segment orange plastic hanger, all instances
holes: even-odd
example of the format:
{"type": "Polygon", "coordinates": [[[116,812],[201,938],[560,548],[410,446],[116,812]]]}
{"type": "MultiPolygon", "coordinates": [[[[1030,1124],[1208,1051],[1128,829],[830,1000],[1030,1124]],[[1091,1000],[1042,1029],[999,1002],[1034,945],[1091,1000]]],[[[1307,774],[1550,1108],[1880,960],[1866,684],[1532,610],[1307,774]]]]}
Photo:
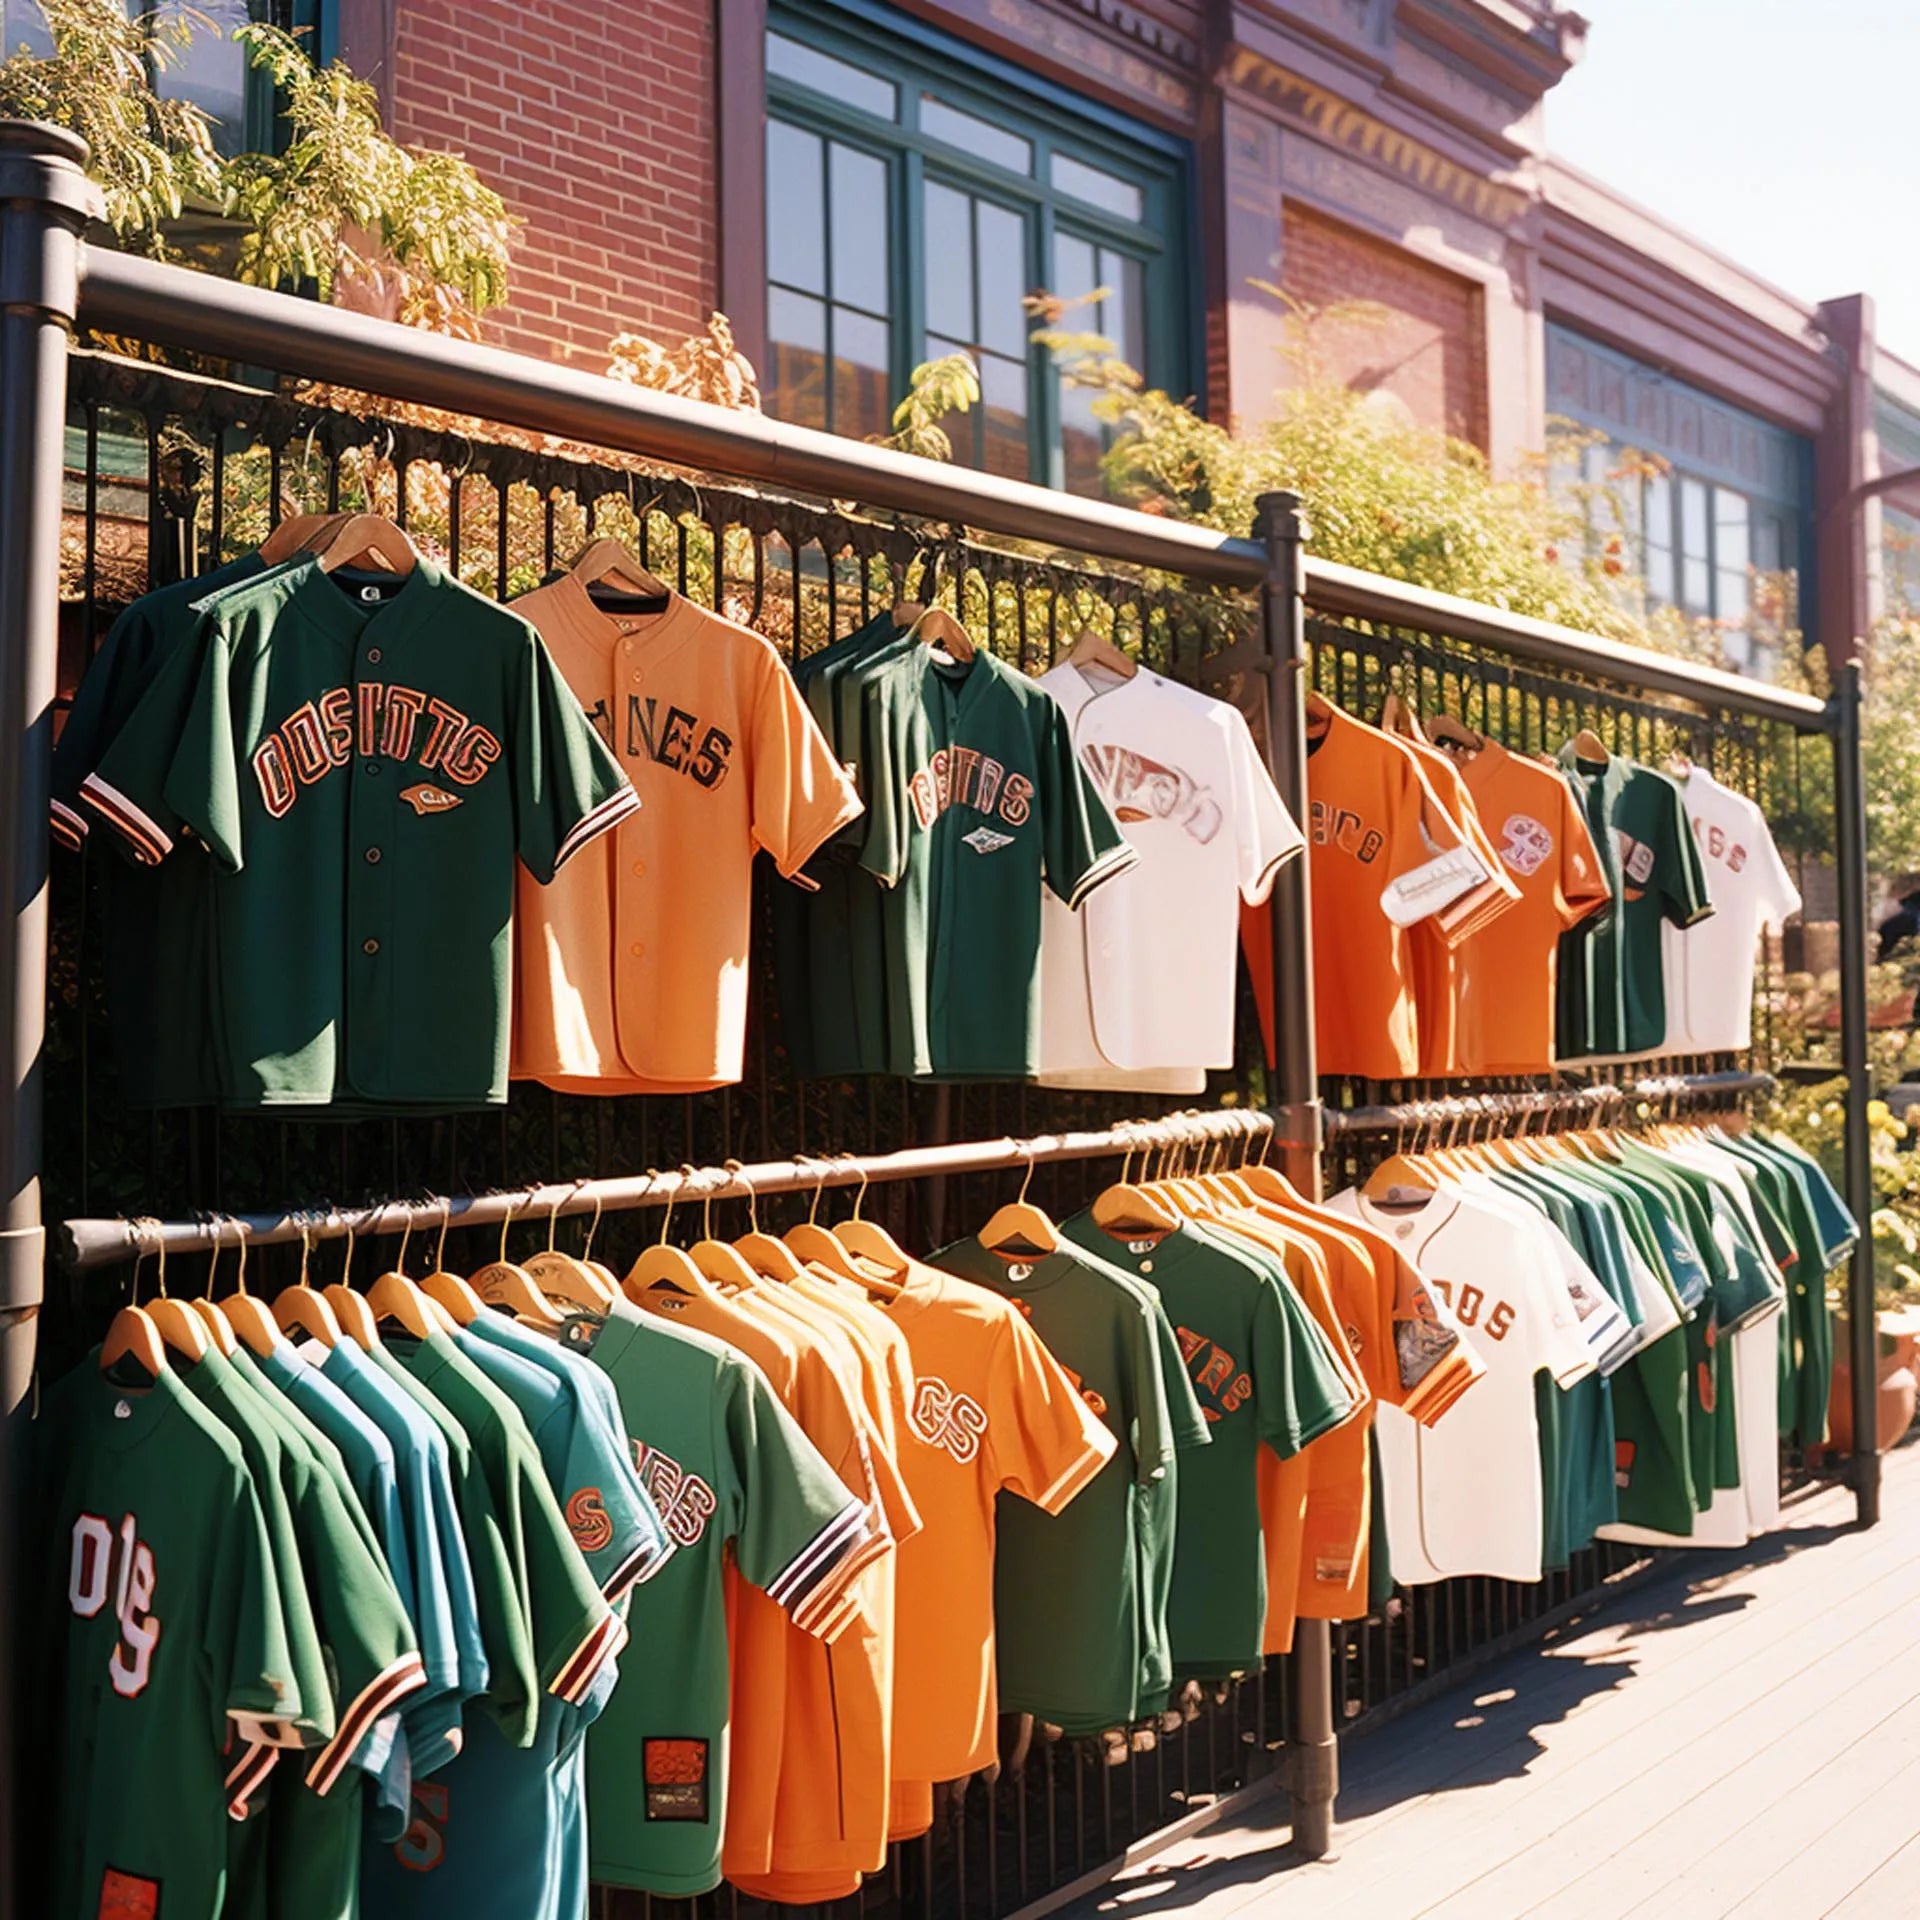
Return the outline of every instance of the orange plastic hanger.
{"type": "MultiPolygon", "coordinates": [[[[856,1266],[850,1252],[835,1235],[818,1224],[817,1217],[825,1182],[825,1163],[815,1162],[822,1168],[814,1192],[807,1221],[788,1229],[783,1238],[786,1245],[808,1264],[820,1267],[840,1278],[865,1285],[865,1277],[856,1266]]],[[[796,1164],[806,1164],[805,1156],[796,1156],[796,1164]]]]}
{"type": "Polygon", "coordinates": [[[805,1272],[804,1263],[784,1241],[761,1230],[757,1216],[757,1196],[751,1182],[746,1180],[740,1161],[729,1159],[724,1166],[745,1189],[749,1215],[749,1232],[732,1243],[737,1252],[761,1278],[784,1284],[791,1283],[805,1272]]]}
{"type": "MultiPolygon", "coordinates": [[[[647,1295],[677,1295],[711,1299],[718,1298],[718,1292],[684,1248],[669,1244],[667,1239],[674,1205],[674,1193],[670,1190],[662,1220],[660,1240],[642,1251],[623,1282],[623,1292],[635,1305],[648,1306],[647,1295]]],[[[660,1177],[650,1172],[650,1181],[660,1177]]]]}
{"type": "Polygon", "coordinates": [[[246,1290],[247,1241],[245,1225],[237,1220],[232,1222],[239,1239],[235,1291],[216,1303],[218,1312],[241,1343],[257,1356],[265,1356],[283,1344],[283,1338],[266,1304],[246,1290]]]}
{"type": "Polygon", "coordinates": [[[343,1336],[343,1330],[331,1304],[322,1292],[307,1284],[312,1241],[304,1217],[299,1224],[302,1252],[299,1278],[296,1284],[283,1290],[273,1301],[273,1316],[278,1326],[287,1333],[303,1332],[329,1349],[335,1346],[343,1336]]]}
{"type": "Polygon", "coordinates": [[[1026,1157],[1026,1171],[1017,1200],[1001,1207],[992,1215],[978,1236],[981,1246],[1004,1257],[1016,1260],[1043,1257],[1056,1251],[1060,1245],[1057,1228],[1044,1211],[1026,1200],[1034,1169],[1035,1157],[1029,1148],[1026,1157]]]}
{"type": "Polygon", "coordinates": [[[345,1232],[345,1250],[341,1279],[325,1288],[325,1296],[345,1332],[362,1348],[371,1351],[379,1344],[378,1320],[367,1299],[353,1290],[350,1284],[355,1235],[350,1225],[345,1232]]]}
{"type": "Polygon", "coordinates": [[[514,1208],[509,1204],[502,1224],[498,1258],[470,1276],[470,1286],[477,1297],[488,1305],[503,1308],[539,1331],[557,1334],[564,1322],[524,1267],[507,1259],[506,1245],[514,1208]]]}
{"type": "Polygon", "coordinates": [[[169,1354],[194,1365],[206,1358],[210,1345],[209,1336],[198,1316],[184,1303],[169,1296],[166,1291],[166,1254],[163,1241],[158,1248],[157,1297],[149,1302],[146,1311],[169,1354]]]}
{"type": "Polygon", "coordinates": [[[852,1271],[849,1276],[879,1299],[897,1299],[902,1289],[902,1278],[911,1264],[909,1257],[882,1226],[863,1217],[863,1205],[870,1178],[864,1167],[851,1218],[835,1226],[830,1236],[846,1253],[852,1271]]]}
{"type": "MultiPolygon", "coordinates": [[[[451,1199],[441,1197],[442,1215],[434,1260],[434,1269],[419,1283],[422,1291],[458,1326],[470,1325],[487,1308],[466,1279],[447,1270],[444,1261],[444,1251],[451,1218],[451,1199]]],[[[410,1214],[398,1264],[403,1267],[407,1240],[413,1227],[410,1214]]]]}
{"type": "MultiPolygon", "coordinates": [[[[557,1198],[550,1209],[548,1246],[522,1264],[543,1295],[594,1314],[605,1315],[613,1305],[617,1291],[601,1279],[583,1260],[557,1249],[554,1243],[560,1202],[557,1198]]],[[[576,1182],[575,1193],[588,1183],[583,1179],[576,1182]]]]}
{"type": "MultiPolygon", "coordinates": [[[[760,1288],[766,1283],[734,1246],[716,1239],[712,1236],[711,1217],[714,1194],[710,1189],[703,1197],[703,1215],[702,1236],[691,1249],[691,1258],[700,1272],[724,1291],[747,1291],[760,1288]]],[[[690,1180],[695,1171],[689,1164],[680,1169],[683,1181],[690,1180]]]]}

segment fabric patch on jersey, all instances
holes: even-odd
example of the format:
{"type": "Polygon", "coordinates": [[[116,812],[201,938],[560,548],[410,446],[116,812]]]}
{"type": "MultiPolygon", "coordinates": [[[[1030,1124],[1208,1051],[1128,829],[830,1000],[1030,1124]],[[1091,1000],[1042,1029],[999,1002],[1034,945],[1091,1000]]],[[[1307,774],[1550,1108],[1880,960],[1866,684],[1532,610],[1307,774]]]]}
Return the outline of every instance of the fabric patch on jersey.
{"type": "Polygon", "coordinates": [[[1403,1391],[1410,1391],[1426,1378],[1458,1346],[1458,1336],[1435,1320],[1397,1320],[1394,1329],[1395,1349],[1403,1391]]]}
{"type": "Polygon", "coordinates": [[[1314,1563],[1314,1577],[1317,1582],[1326,1582],[1345,1587],[1351,1580],[1353,1571],[1353,1555],[1349,1553],[1344,1555],[1317,1554],[1314,1563]]]}
{"type": "Polygon", "coordinates": [[[1618,835],[1621,866],[1626,879],[1636,888],[1643,890],[1654,872],[1657,857],[1654,847],[1622,831],[1618,835]]]}
{"type": "Polygon", "coordinates": [[[109,1867],[104,1871],[95,1920],[159,1920],[161,1887],[158,1881],[126,1873],[109,1867]]]}
{"type": "Polygon", "coordinates": [[[976,1459],[988,1423],[984,1407],[972,1396],[956,1390],[934,1375],[917,1378],[909,1420],[918,1438],[947,1452],[962,1465],[976,1459]]]}
{"type": "Polygon", "coordinates": [[[577,1546],[586,1554],[602,1551],[611,1544],[613,1537],[613,1522],[605,1507],[603,1495],[598,1487],[583,1487],[574,1492],[566,1503],[565,1516],[569,1530],[577,1546]]]}
{"type": "Polygon", "coordinates": [[[643,1740],[644,1817],[649,1821],[704,1822],[710,1820],[709,1763],[710,1741],[700,1737],[656,1737],[643,1740]]]}
{"type": "Polygon", "coordinates": [[[1129,825],[1157,818],[1177,825],[1199,844],[1211,844],[1224,823],[1224,812],[1212,792],[1183,770],[1158,761],[1129,748],[1108,744],[1089,744],[1081,756],[1121,822],[1129,825]]]}
{"type": "Polygon", "coordinates": [[[1502,828],[1501,858],[1512,871],[1525,877],[1536,873],[1553,856],[1554,844],[1552,833],[1542,822],[1522,812],[1508,817],[1502,828]]]}
{"type": "Polygon", "coordinates": [[[1014,836],[1003,834],[984,826],[963,837],[964,844],[971,846],[978,853],[984,856],[1004,847],[1014,844],[1014,836]]]}
{"type": "Polygon", "coordinates": [[[1636,1454],[1636,1444],[1630,1440],[1618,1439],[1615,1445],[1615,1484],[1617,1489],[1624,1490],[1630,1488],[1636,1454]]]}
{"type": "Polygon", "coordinates": [[[430,783],[418,783],[402,790],[400,799],[411,806],[418,817],[449,810],[463,804],[461,797],[430,783]]]}

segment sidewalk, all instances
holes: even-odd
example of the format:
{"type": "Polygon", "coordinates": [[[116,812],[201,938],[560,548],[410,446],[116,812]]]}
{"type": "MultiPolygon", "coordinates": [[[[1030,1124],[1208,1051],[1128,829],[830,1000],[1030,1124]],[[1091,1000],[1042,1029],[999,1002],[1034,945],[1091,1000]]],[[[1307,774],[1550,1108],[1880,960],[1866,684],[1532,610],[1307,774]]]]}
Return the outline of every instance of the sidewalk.
{"type": "Polygon", "coordinates": [[[1740,1552],[1687,1554],[1545,1643],[1497,1661],[1467,1684],[1343,1748],[1336,1860],[1303,1864],[1284,1853],[1284,1802],[1197,1837],[1082,1902],[1077,1916],[1135,1920],[1175,1912],[1205,1920],[1828,1920],[1910,1920],[1920,1913],[1920,1446],[1888,1458],[1882,1525],[1867,1535],[1850,1532],[1851,1496],[1827,1491],[1790,1510],[1787,1529],[1740,1552]]]}

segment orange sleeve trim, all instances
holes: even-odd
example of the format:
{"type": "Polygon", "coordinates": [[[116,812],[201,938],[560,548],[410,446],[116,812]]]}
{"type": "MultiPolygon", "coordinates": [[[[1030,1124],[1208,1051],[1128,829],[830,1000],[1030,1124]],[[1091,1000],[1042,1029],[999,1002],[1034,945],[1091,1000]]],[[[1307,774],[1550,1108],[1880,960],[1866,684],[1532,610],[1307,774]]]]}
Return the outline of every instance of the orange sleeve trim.
{"type": "Polygon", "coordinates": [[[1034,1499],[1034,1504],[1050,1515],[1057,1516],[1117,1453],[1117,1440],[1103,1425],[1097,1429],[1098,1439],[1081,1450],[1057,1479],[1034,1499]]]}

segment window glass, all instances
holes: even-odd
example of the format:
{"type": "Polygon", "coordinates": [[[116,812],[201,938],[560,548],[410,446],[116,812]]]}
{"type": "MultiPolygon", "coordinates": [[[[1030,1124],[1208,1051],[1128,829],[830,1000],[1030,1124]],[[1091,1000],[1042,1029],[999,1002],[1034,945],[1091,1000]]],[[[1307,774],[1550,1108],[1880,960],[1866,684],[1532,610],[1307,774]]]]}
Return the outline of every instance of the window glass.
{"type": "Polygon", "coordinates": [[[1145,195],[1141,186],[1057,150],[1051,155],[1050,170],[1053,185],[1063,193],[1083,203],[1136,222],[1145,216],[1145,195]]]}
{"type": "Polygon", "coordinates": [[[825,428],[829,425],[825,377],[826,333],[825,302],[775,287],[769,294],[769,329],[772,369],[771,394],[779,417],[801,425],[825,428]]]}
{"type": "Polygon", "coordinates": [[[889,311],[887,203],[886,167],[877,156],[836,143],[831,149],[830,202],[832,213],[832,290],[835,300],[883,317],[889,311]]]}
{"type": "Polygon", "coordinates": [[[826,292],[824,144],[818,136],[776,119],[769,124],[767,138],[767,246],[769,278],[773,283],[817,294],[826,292]]]}
{"type": "Polygon", "coordinates": [[[1710,553],[1708,526],[1708,491],[1704,482],[1685,477],[1680,481],[1681,557],[1681,602],[1688,611],[1711,612],[1710,553]]]}
{"type": "Polygon", "coordinates": [[[1645,539],[1645,576],[1649,597],[1658,604],[1672,604],[1675,598],[1675,581],[1673,547],[1673,483],[1667,476],[1654,476],[1646,481],[1644,493],[1645,539]]]}
{"type": "Polygon", "coordinates": [[[898,116],[897,89],[891,81],[770,29],[767,38],[767,67],[770,75],[778,75],[828,97],[852,109],[892,121],[898,116]]]}
{"type": "Polygon", "coordinates": [[[252,16],[247,0],[196,0],[191,8],[168,4],[153,10],[163,19],[185,19],[192,35],[186,46],[170,45],[168,61],[153,74],[154,89],[161,97],[187,101],[203,110],[214,121],[213,136],[217,150],[231,156],[247,148],[246,114],[248,66],[244,48],[232,37],[234,30],[249,23],[252,16]]]}
{"type": "Polygon", "coordinates": [[[973,245],[970,198],[959,191],[936,182],[928,182],[924,193],[925,309],[929,330],[971,336],[974,310],[973,245]]]}
{"type": "Polygon", "coordinates": [[[45,18],[36,0],[4,0],[4,53],[9,56],[24,50],[35,57],[44,58],[51,56],[53,49],[52,37],[45,18]]]}
{"type": "Polygon", "coordinates": [[[931,93],[924,93],[920,103],[920,129],[929,136],[1010,171],[1028,175],[1032,171],[1032,143],[1020,135],[946,103],[931,93]]]}

